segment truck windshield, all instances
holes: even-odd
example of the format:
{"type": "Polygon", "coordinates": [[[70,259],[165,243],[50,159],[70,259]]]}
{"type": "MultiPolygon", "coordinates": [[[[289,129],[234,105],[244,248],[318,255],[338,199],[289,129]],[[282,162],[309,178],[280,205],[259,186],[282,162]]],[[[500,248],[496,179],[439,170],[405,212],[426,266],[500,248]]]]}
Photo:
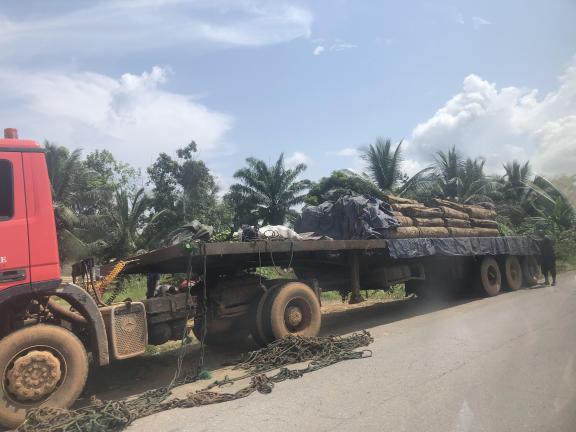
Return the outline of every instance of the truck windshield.
{"type": "Polygon", "coordinates": [[[13,203],[13,171],[11,161],[0,159],[0,221],[10,219],[13,215],[14,204],[13,203]]]}

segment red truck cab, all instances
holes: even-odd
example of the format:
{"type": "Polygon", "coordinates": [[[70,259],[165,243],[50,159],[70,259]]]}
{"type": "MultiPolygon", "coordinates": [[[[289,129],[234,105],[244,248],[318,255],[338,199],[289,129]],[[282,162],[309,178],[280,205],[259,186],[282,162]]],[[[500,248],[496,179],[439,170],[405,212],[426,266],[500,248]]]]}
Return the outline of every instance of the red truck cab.
{"type": "Polygon", "coordinates": [[[60,274],[58,250],[50,183],[43,148],[36,142],[29,140],[19,140],[15,129],[5,129],[4,139],[0,139],[0,292],[19,286],[33,289],[39,284],[60,282],[60,274]]]}
{"type": "Polygon", "coordinates": [[[6,129],[0,143],[0,425],[13,428],[23,422],[29,409],[42,406],[62,408],[68,407],[77,399],[85,383],[88,371],[87,349],[92,353],[94,362],[100,365],[108,364],[109,360],[107,336],[104,321],[94,300],[80,287],[73,284],[63,284],[61,280],[57,238],[50,180],[43,148],[34,141],[18,139],[16,129],[6,129]],[[62,326],[62,314],[72,318],[72,331],[62,326]],[[50,299],[54,297],[59,298],[70,304],[74,311],[50,299]],[[74,332],[78,325],[84,335],[81,341],[74,332]]]}

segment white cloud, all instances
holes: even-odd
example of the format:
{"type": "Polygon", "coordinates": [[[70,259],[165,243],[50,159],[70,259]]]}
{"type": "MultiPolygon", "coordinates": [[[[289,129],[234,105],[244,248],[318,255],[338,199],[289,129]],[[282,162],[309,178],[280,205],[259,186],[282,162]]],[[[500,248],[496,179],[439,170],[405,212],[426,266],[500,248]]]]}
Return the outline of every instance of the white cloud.
{"type": "Polygon", "coordinates": [[[313,51],[313,55],[317,56],[318,55],[325,51],[325,47],[321,45],[317,45],[313,51]]]}
{"type": "Polygon", "coordinates": [[[286,163],[288,167],[294,167],[299,164],[303,163],[306,164],[310,164],[311,160],[307,154],[298,151],[293,153],[293,154],[286,158],[286,163]]]}
{"type": "Polygon", "coordinates": [[[169,74],[165,68],[155,66],[151,71],[136,75],[127,73],[116,79],[105,75],[88,72],[68,74],[46,72],[36,73],[0,68],[0,87],[4,90],[0,94],[0,117],[5,125],[19,128],[22,136],[39,140],[47,139],[72,147],[81,147],[87,150],[98,148],[107,148],[120,158],[142,167],[153,161],[160,151],[170,152],[187,144],[193,139],[197,142],[204,156],[220,152],[225,145],[224,137],[233,122],[230,116],[211,110],[188,96],[167,92],[161,86],[167,81],[169,74]]]}
{"type": "Polygon", "coordinates": [[[14,60],[23,57],[43,56],[47,58],[63,54],[75,57],[130,53],[178,47],[185,52],[204,49],[207,45],[224,46],[234,45],[253,46],[279,43],[310,35],[313,16],[308,9],[284,1],[260,0],[155,0],[123,1],[101,0],[71,6],[68,12],[50,13],[50,8],[14,19],[8,16],[0,16],[0,58],[14,60]]]}
{"type": "Polygon", "coordinates": [[[336,43],[332,45],[329,47],[330,51],[341,51],[349,49],[357,48],[358,46],[354,44],[346,43],[336,43]]]}
{"type": "Polygon", "coordinates": [[[359,156],[359,150],[355,148],[352,148],[348,147],[332,152],[328,152],[328,154],[345,157],[355,157],[359,156]]]}
{"type": "MultiPolygon", "coordinates": [[[[317,44],[313,51],[313,55],[319,55],[323,53],[330,52],[338,52],[346,50],[353,49],[358,47],[357,45],[344,42],[340,39],[336,39],[331,43],[324,43],[324,39],[315,39],[311,41],[317,44]]],[[[392,43],[391,39],[386,39],[385,43],[388,45],[392,43]]]]}
{"type": "Polygon", "coordinates": [[[455,18],[457,23],[463,25],[465,24],[464,18],[462,13],[458,13],[455,18]]]}
{"type": "MultiPolygon", "coordinates": [[[[346,158],[347,169],[356,173],[362,173],[365,169],[365,161],[361,158],[361,153],[358,148],[346,147],[334,151],[330,151],[326,153],[329,156],[336,156],[340,158],[346,158]]],[[[339,161],[337,166],[341,166],[341,162],[339,161]]]]}
{"type": "Polygon", "coordinates": [[[491,22],[481,17],[475,17],[477,16],[473,17],[472,16],[472,20],[473,26],[475,30],[479,30],[482,26],[489,25],[491,24],[491,22]]]}
{"type": "Polygon", "coordinates": [[[540,98],[536,89],[524,89],[516,87],[497,88],[496,84],[488,82],[476,75],[470,75],[464,79],[462,91],[453,97],[429,119],[415,127],[406,149],[408,156],[421,161],[431,160],[434,152],[454,145],[468,156],[483,155],[487,160],[487,167],[497,171],[504,162],[514,159],[521,161],[531,159],[535,169],[544,174],[574,173],[576,165],[576,57],[560,79],[558,88],[540,98]]]}

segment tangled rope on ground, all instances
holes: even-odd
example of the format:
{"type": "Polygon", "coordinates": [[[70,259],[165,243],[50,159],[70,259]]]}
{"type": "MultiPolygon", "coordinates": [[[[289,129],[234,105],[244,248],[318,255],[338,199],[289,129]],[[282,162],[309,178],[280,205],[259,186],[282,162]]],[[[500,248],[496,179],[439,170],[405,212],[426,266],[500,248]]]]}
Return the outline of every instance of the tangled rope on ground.
{"type": "MultiPolygon", "coordinates": [[[[236,364],[233,368],[246,371],[246,374],[240,377],[215,381],[206,387],[183,398],[169,398],[173,385],[149,391],[137,397],[119,401],[102,401],[94,398],[88,406],[74,410],[47,408],[40,408],[30,411],[25,422],[17,430],[21,432],[64,432],[75,431],[84,432],[120,431],[137,419],[175,408],[187,408],[225,402],[246,397],[257,391],[264,394],[272,392],[274,384],[289,379],[297,379],[305,374],[342,361],[367,357],[371,355],[370,350],[355,350],[369,345],[373,340],[369,332],[363,331],[349,336],[309,337],[291,336],[278,340],[266,347],[250,353],[236,364]],[[216,392],[211,389],[250,377],[250,383],[234,393],[216,392]],[[309,361],[305,368],[289,369],[285,366],[309,361]],[[264,373],[279,369],[277,373],[269,376],[264,373]]],[[[186,378],[178,382],[187,382],[186,378]]]]}

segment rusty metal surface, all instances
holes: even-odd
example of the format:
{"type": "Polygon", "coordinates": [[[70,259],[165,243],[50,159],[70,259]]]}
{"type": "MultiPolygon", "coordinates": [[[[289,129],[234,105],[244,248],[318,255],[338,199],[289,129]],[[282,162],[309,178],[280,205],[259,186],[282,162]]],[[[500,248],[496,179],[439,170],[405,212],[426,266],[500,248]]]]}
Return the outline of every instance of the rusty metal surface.
{"type": "MultiPolygon", "coordinates": [[[[305,241],[287,240],[283,241],[275,240],[259,240],[250,242],[220,242],[200,244],[196,243],[183,244],[174,245],[129,258],[130,262],[124,270],[125,274],[136,273],[159,272],[173,273],[185,271],[189,254],[193,255],[193,264],[200,265],[204,255],[202,248],[204,247],[209,267],[226,267],[240,261],[262,262],[263,265],[274,265],[273,261],[284,262],[291,257],[296,258],[298,254],[309,252],[330,251],[386,249],[387,240],[327,240],[305,241]]],[[[114,263],[101,266],[101,274],[106,274],[113,268],[114,263]]]]}
{"type": "MultiPolygon", "coordinates": [[[[304,262],[319,262],[330,253],[338,253],[353,250],[362,251],[366,254],[378,254],[400,258],[414,258],[435,255],[452,255],[469,256],[481,253],[491,255],[514,249],[525,248],[526,255],[534,254],[533,249],[522,246],[531,239],[520,237],[501,237],[485,238],[457,238],[435,239],[422,238],[406,239],[344,240],[318,240],[312,241],[290,240],[258,240],[247,242],[184,243],[156,250],[126,259],[131,261],[123,272],[128,274],[153,272],[166,273],[177,273],[186,271],[189,256],[192,255],[192,266],[201,270],[205,256],[208,269],[230,270],[263,266],[288,266],[304,262]],[[398,247],[407,248],[406,241],[410,243],[411,254],[402,257],[396,256],[398,247]],[[474,248],[468,246],[477,244],[488,245],[496,244],[500,246],[491,252],[478,247],[474,248]],[[443,248],[438,247],[440,243],[448,245],[443,248]]],[[[113,269],[114,263],[101,267],[101,273],[105,274],[113,269]]]]}

